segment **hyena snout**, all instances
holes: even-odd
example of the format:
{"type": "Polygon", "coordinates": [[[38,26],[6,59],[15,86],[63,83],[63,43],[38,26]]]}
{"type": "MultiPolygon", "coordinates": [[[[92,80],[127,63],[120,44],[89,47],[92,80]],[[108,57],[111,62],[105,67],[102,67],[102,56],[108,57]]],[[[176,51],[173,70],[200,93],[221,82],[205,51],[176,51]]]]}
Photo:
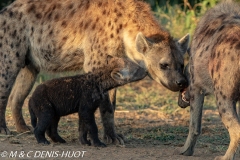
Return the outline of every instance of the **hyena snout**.
{"type": "Polygon", "coordinates": [[[179,89],[180,90],[188,87],[188,81],[185,75],[181,74],[178,74],[178,75],[175,80],[175,84],[179,89]]]}
{"type": "Polygon", "coordinates": [[[176,80],[176,82],[175,82],[180,88],[184,88],[187,87],[188,83],[186,79],[187,78],[184,78],[176,80]]]}

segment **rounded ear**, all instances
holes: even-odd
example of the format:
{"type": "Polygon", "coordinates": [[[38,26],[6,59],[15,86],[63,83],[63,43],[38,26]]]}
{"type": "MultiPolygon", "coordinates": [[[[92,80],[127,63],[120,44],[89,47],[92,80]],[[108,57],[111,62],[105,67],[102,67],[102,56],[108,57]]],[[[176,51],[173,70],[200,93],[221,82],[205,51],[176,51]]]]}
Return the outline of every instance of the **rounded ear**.
{"type": "Polygon", "coordinates": [[[113,60],[113,56],[109,55],[107,55],[107,64],[109,64],[111,60],[112,58],[113,60]]]}
{"type": "Polygon", "coordinates": [[[139,32],[136,37],[135,43],[136,41],[136,47],[137,51],[143,54],[147,53],[147,52],[152,44],[149,40],[147,40],[145,36],[140,32],[139,32]]]}
{"type": "Polygon", "coordinates": [[[181,38],[178,42],[180,45],[183,52],[183,54],[185,54],[188,48],[189,40],[190,36],[189,33],[187,34],[181,38]]]}
{"type": "Polygon", "coordinates": [[[117,81],[122,80],[124,79],[123,75],[118,71],[114,70],[111,72],[111,77],[115,80],[117,81]]]}

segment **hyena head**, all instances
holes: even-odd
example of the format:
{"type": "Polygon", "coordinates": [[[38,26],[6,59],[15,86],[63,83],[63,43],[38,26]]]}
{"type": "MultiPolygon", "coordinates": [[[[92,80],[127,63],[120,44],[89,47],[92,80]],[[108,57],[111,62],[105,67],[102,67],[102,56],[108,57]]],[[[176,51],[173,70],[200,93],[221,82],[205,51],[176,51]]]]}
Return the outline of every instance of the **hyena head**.
{"type": "Polygon", "coordinates": [[[111,72],[111,76],[115,81],[121,85],[136,81],[143,79],[147,74],[147,70],[141,67],[137,64],[133,62],[126,58],[121,58],[109,56],[107,58],[107,64],[111,66],[112,65],[114,66],[112,71],[111,72]]]}
{"type": "Polygon", "coordinates": [[[162,40],[157,37],[146,38],[142,33],[138,33],[136,40],[136,45],[137,51],[143,54],[145,58],[145,62],[147,65],[148,72],[150,77],[167,88],[173,91],[178,91],[181,89],[185,88],[188,84],[188,82],[186,78],[183,73],[184,61],[184,60],[183,56],[187,49],[189,40],[189,36],[188,34],[182,38],[178,41],[176,41],[171,38],[167,40],[162,40]]]}

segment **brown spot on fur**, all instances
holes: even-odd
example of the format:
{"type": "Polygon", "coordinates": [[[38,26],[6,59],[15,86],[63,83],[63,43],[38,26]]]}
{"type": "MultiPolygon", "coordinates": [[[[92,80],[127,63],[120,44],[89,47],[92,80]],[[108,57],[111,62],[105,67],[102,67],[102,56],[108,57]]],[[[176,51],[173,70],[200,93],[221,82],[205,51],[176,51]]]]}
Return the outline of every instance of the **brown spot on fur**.
{"type": "Polygon", "coordinates": [[[219,32],[223,30],[225,27],[225,25],[222,25],[218,30],[219,32]]]}
{"type": "Polygon", "coordinates": [[[36,8],[35,4],[33,4],[27,9],[27,13],[34,12],[35,12],[36,8]]]}
{"type": "Polygon", "coordinates": [[[84,26],[85,31],[88,27],[90,23],[90,21],[87,21],[84,26]]]}
{"type": "Polygon", "coordinates": [[[37,19],[41,19],[42,17],[41,13],[37,13],[36,16],[37,19]]]}
{"type": "Polygon", "coordinates": [[[60,18],[58,13],[57,13],[54,18],[55,21],[59,21],[59,17],[60,18]]]}
{"type": "Polygon", "coordinates": [[[209,29],[208,31],[207,29],[205,36],[211,37],[215,32],[217,30],[213,29],[209,29]]]}
{"type": "Polygon", "coordinates": [[[53,32],[53,30],[50,30],[49,35],[50,36],[52,36],[53,32]]]}
{"type": "Polygon", "coordinates": [[[105,15],[106,15],[106,10],[103,10],[102,14],[105,15]]]}
{"type": "Polygon", "coordinates": [[[67,26],[67,22],[65,21],[63,21],[61,25],[62,27],[66,28],[67,26]]]}
{"type": "Polygon", "coordinates": [[[107,47],[105,45],[104,49],[105,53],[107,51],[107,47]]]}
{"type": "Polygon", "coordinates": [[[114,38],[113,32],[110,36],[110,38],[114,38]]]}
{"type": "Polygon", "coordinates": [[[19,57],[20,56],[18,52],[16,52],[16,57],[19,57]]]}
{"type": "Polygon", "coordinates": [[[72,3],[68,5],[68,9],[71,10],[72,9],[74,5],[72,3]]]}
{"type": "Polygon", "coordinates": [[[102,2],[99,2],[98,5],[98,7],[101,7],[102,6],[102,2]]]}
{"type": "Polygon", "coordinates": [[[240,50],[240,42],[236,44],[235,49],[240,50]]]}
{"type": "Polygon", "coordinates": [[[108,27],[112,26],[111,25],[111,21],[108,22],[108,27]]]}
{"type": "Polygon", "coordinates": [[[70,17],[73,17],[75,13],[75,12],[74,8],[70,13],[70,17]]]}
{"type": "Polygon", "coordinates": [[[69,36],[65,36],[61,39],[64,41],[66,41],[68,37],[69,36]]]}
{"type": "Polygon", "coordinates": [[[225,101],[226,99],[226,95],[224,95],[222,96],[225,101]]]}
{"type": "Polygon", "coordinates": [[[221,62],[218,62],[216,66],[216,72],[218,72],[218,71],[221,66],[221,62]]]}
{"type": "Polygon", "coordinates": [[[21,11],[19,14],[18,20],[19,18],[19,21],[21,21],[23,14],[21,11]]]}
{"type": "Polygon", "coordinates": [[[88,10],[90,6],[90,2],[89,1],[85,1],[88,3],[85,5],[85,10],[88,10]]]}
{"type": "Polygon", "coordinates": [[[96,24],[94,23],[92,27],[92,31],[93,30],[96,28],[96,24]]]}
{"type": "Polygon", "coordinates": [[[82,28],[83,28],[83,22],[84,21],[80,22],[79,27],[82,28]]]}

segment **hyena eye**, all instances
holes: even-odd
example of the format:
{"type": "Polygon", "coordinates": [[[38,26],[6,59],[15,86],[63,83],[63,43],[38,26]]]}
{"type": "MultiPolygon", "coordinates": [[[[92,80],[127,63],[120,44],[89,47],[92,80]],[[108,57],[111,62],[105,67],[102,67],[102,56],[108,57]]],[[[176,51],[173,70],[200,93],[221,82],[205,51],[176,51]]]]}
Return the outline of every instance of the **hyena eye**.
{"type": "Polygon", "coordinates": [[[165,64],[160,64],[160,68],[164,70],[169,68],[169,64],[163,63],[165,64]]]}

